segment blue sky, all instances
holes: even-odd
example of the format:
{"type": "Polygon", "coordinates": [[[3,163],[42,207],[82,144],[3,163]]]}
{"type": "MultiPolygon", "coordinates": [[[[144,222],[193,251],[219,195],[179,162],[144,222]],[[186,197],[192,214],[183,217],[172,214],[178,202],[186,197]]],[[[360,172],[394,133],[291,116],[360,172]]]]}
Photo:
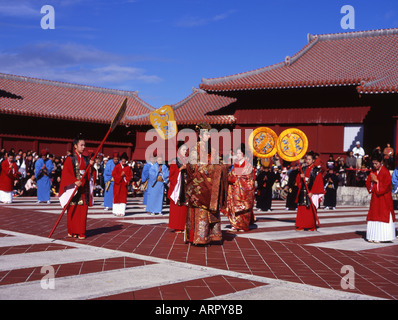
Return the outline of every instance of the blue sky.
{"type": "Polygon", "coordinates": [[[398,27],[398,9],[396,0],[355,0],[339,1],[289,0],[283,1],[251,0],[63,0],[0,0],[0,72],[109,88],[138,91],[140,98],[157,108],[163,105],[177,103],[192,93],[192,87],[198,87],[202,79],[224,76],[252,70],[283,61],[286,55],[293,55],[307,43],[307,34],[321,34],[398,27]],[[52,5],[55,11],[55,30],[42,30],[40,23],[44,15],[40,12],[43,5],[52,5]],[[343,30],[340,24],[344,14],[340,13],[342,5],[351,5],[355,10],[355,30],[343,30]]]}

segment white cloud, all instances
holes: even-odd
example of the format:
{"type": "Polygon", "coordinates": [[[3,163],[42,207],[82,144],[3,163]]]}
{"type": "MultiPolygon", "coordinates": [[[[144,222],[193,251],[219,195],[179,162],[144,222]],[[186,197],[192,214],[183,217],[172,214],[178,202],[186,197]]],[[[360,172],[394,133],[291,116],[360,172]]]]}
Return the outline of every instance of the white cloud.
{"type": "Polygon", "coordinates": [[[17,17],[36,17],[40,15],[40,11],[41,7],[36,7],[31,5],[31,4],[24,2],[20,3],[12,2],[14,3],[7,2],[7,3],[3,1],[1,2],[0,3],[0,15],[2,16],[17,17]]]}
{"type": "Polygon", "coordinates": [[[175,26],[180,27],[195,27],[209,24],[210,23],[219,21],[227,19],[229,16],[236,12],[236,10],[230,10],[223,13],[210,17],[206,18],[202,18],[197,16],[187,15],[184,16],[175,23],[175,26]]]}
{"type": "Polygon", "coordinates": [[[99,86],[113,86],[122,85],[126,82],[133,81],[147,83],[157,83],[163,80],[159,76],[148,74],[146,70],[132,65],[135,61],[134,57],[125,56],[103,51],[92,47],[74,43],[58,44],[43,42],[24,46],[11,51],[0,51],[0,72],[4,73],[34,77],[44,79],[99,86]]]}
{"type": "Polygon", "coordinates": [[[385,19],[388,20],[393,19],[396,14],[397,13],[393,10],[390,10],[386,12],[384,16],[385,19]]]}

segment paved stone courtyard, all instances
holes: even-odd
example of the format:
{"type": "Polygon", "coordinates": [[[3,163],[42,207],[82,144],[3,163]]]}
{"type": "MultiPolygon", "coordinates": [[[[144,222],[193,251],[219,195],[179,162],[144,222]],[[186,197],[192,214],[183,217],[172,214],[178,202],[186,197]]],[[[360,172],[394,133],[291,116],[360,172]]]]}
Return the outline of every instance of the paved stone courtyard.
{"type": "Polygon", "coordinates": [[[66,215],[62,220],[51,239],[47,237],[61,212],[57,198],[52,198],[51,204],[37,204],[34,198],[16,198],[12,205],[0,205],[0,299],[79,300],[95,299],[163,300],[201,300],[205,299],[224,300],[319,300],[398,299],[398,239],[391,243],[377,244],[365,242],[367,207],[340,206],[335,211],[319,209],[321,227],[315,232],[298,232],[294,231],[295,211],[284,211],[284,201],[273,201],[272,212],[255,212],[257,221],[247,233],[232,233],[228,231],[229,224],[226,217],[222,217],[223,241],[206,247],[193,246],[184,243],[182,234],[177,234],[168,228],[168,209],[166,205],[163,216],[151,216],[146,213],[141,198],[128,198],[127,215],[123,218],[114,217],[109,211],[103,211],[100,198],[96,199],[95,206],[89,209],[86,240],[70,239],[66,237],[66,215]]]}

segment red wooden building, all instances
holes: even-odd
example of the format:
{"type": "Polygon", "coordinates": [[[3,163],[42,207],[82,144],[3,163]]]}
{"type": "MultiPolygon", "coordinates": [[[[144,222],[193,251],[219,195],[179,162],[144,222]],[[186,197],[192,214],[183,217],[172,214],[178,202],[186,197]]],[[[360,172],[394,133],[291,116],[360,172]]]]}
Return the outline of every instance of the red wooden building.
{"type": "MultiPolygon", "coordinates": [[[[86,138],[87,150],[95,150],[107,132],[111,122],[123,100],[127,97],[127,114],[141,114],[155,109],[139,98],[136,92],[107,89],[89,86],[58,82],[5,74],[0,74],[0,148],[8,150],[12,148],[17,149],[38,151],[45,148],[57,156],[65,155],[67,150],[71,150],[74,137],[79,133],[83,133],[86,138]]],[[[122,120],[121,124],[110,135],[102,150],[105,155],[112,155],[114,150],[125,151],[131,157],[135,146],[135,132],[122,120]]]]}
{"type": "Polygon", "coordinates": [[[259,69],[234,75],[211,79],[203,79],[200,88],[211,94],[221,95],[235,98],[236,102],[221,110],[220,114],[233,115],[236,119],[236,128],[255,128],[261,126],[269,126],[279,135],[284,129],[294,127],[303,130],[309,138],[309,149],[319,152],[324,160],[331,153],[335,155],[342,154],[354,146],[355,141],[360,140],[368,155],[377,145],[383,149],[389,142],[397,153],[398,147],[397,130],[398,116],[398,28],[381,30],[319,35],[308,35],[308,44],[292,57],[287,56],[285,61],[259,69]]]}
{"type": "MultiPolygon", "coordinates": [[[[72,142],[75,136],[81,132],[86,138],[87,150],[95,151],[108,130],[112,120],[123,100],[127,97],[127,109],[125,115],[120,124],[110,135],[101,151],[106,156],[112,155],[113,151],[127,152],[128,156],[136,160],[145,160],[145,150],[153,141],[145,141],[146,132],[152,128],[149,121],[149,113],[156,109],[139,98],[137,92],[116,90],[33,78],[6,74],[0,74],[0,149],[17,149],[38,151],[45,148],[57,156],[65,155],[67,151],[72,149],[72,142]],[[126,118],[138,116],[139,120],[126,120],[126,118]]],[[[206,113],[225,107],[237,99],[211,95],[200,89],[193,89],[193,93],[180,102],[172,106],[175,112],[178,128],[193,128],[199,122],[206,121],[219,128],[228,127],[232,128],[235,122],[234,116],[228,115],[206,115],[206,113]]],[[[165,155],[165,150],[159,150],[165,155]]]]}

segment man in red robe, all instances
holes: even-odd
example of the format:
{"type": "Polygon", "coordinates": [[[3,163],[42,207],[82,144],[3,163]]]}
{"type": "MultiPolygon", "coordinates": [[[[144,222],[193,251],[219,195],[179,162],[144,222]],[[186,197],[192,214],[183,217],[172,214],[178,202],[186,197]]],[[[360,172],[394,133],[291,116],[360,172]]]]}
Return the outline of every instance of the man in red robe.
{"type": "Polygon", "coordinates": [[[113,193],[113,214],[117,216],[124,216],[126,208],[127,201],[128,187],[132,178],[132,171],[130,167],[127,162],[128,158],[126,153],[124,152],[120,158],[121,159],[120,163],[116,165],[112,172],[112,176],[114,180],[113,193]]]}
{"type": "Polygon", "coordinates": [[[185,229],[186,217],[188,208],[185,204],[185,196],[186,174],[186,166],[187,160],[186,155],[187,151],[187,147],[185,144],[181,144],[178,149],[177,158],[171,162],[169,172],[169,179],[170,183],[168,193],[168,198],[170,199],[169,220],[168,227],[175,230],[176,233],[182,233],[185,229]]]}
{"type": "Polygon", "coordinates": [[[0,201],[4,203],[12,203],[14,181],[20,177],[20,173],[18,171],[18,167],[14,161],[14,155],[11,153],[9,153],[7,158],[1,162],[0,185],[0,201]]]}
{"type": "Polygon", "coordinates": [[[366,182],[366,186],[371,196],[370,206],[367,217],[367,230],[366,239],[370,242],[383,242],[392,241],[395,237],[395,229],[394,225],[395,219],[395,215],[393,206],[392,191],[392,179],[390,174],[383,164],[383,159],[381,154],[375,154],[372,158],[373,171],[369,175],[366,182]]]}
{"type": "Polygon", "coordinates": [[[85,140],[80,136],[74,140],[73,145],[74,150],[71,155],[66,158],[64,164],[60,183],[59,196],[61,196],[66,191],[77,186],[78,188],[70,203],[70,205],[67,211],[67,221],[68,237],[76,237],[80,239],[85,239],[87,214],[88,211],[88,207],[93,205],[93,183],[94,179],[93,174],[94,169],[92,166],[94,164],[94,160],[89,160],[89,158],[83,155],[85,148],[85,140]],[[86,175],[85,179],[81,180],[89,163],[91,164],[91,168],[90,172],[86,175]]]}
{"type": "Polygon", "coordinates": [[[317,223],[318,219],[317,214],[317,210],[321,198],[324,194],[324,188],[322,174],[320,174],[320,169],[315,163],[314,155],[310,153],[306,155],[306,165],[303,169],[303,173],[302,173],[296,177],[296,182],[299,189],[296,200],[297,204],[296,229],[298,231],[315,231],[317,227],[317,223]],[[309,193],[307,190],[305,183],[307,184],[309,193]]]}

